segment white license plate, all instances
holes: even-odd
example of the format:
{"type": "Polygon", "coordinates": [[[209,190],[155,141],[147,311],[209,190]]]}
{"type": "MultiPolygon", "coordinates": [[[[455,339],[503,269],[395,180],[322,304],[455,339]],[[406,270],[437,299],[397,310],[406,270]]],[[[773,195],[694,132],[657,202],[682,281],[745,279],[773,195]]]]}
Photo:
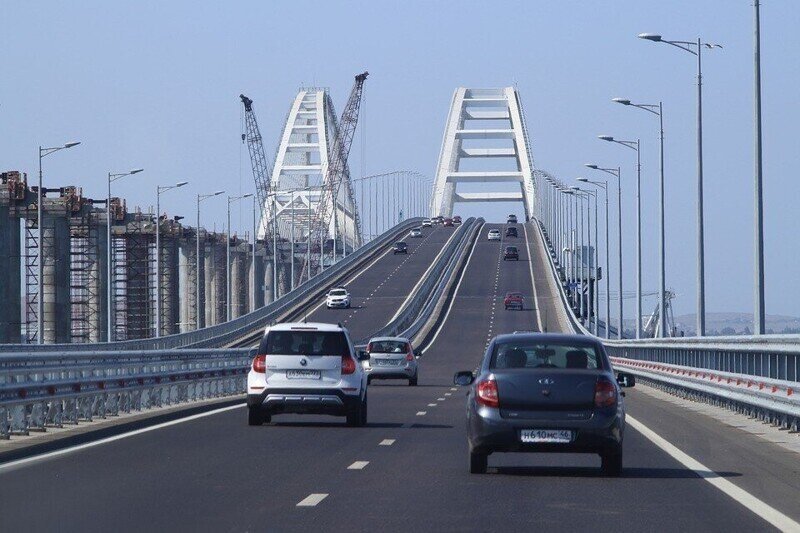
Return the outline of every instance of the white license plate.
{"type": "Polygon", "coordinates": [[[377,366],[398,366],[401,362],[400,360],[384,359],[376,359],[375,362],[377,366]]]}
{"type": "Polygon", "coordinates": [[[569,430],[547,429],[526,429],[520,431],[520,438],[522,443],[570,443],[573,439],[573,431],[569,430]]]}
{"type": "Polygon", "coordinates": [[[321,379],[321,370],[287,370],[286,375],[287,379],[321,379]]]}

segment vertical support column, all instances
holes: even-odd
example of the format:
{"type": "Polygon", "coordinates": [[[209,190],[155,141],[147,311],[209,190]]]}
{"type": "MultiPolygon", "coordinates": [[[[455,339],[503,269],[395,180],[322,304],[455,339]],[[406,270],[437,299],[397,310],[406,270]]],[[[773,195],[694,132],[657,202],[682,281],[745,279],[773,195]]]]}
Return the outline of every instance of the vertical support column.
{"type": "Polygon", "coordinates": [[[90,226],[89,230],[94,237],[89,240],[94,242],[94,246],[90,247],[89,254],[89,296],[93,301],[89,304],[93,311],[90,315],[89,332],[89,342],[93,343],[104,342],[107,337],[107,290],[108,286],[107,265],[108,243],[105,222],[99,216],[90,220],[90,226]]]}
{"type": "Polygon", "coordinates": [[[0,343],[21,343],[21,279],[20,218],[12,215],[9,205],[5,204],[7,197],[0,197],[0,229],[0,272],[4,273],[0,277],[0,343]]]}
{"type": "Polygon", "coordinates": [[[43,214],[42,243],[42,262],[43,294],[41,295],[43,306],[43,343],[69,343],[71,334],[70,285],[70,235],[68,219],[65,214],[50,214],[46,212],[43,214]]]}
{"type": "Polygon", "coordinates": [[[247,312],[248,292],[249,285],[247,274],[249,270],[248,266],[249,258],[247,252],[240,243],[231,254],[231,265],[230,269],[231,275],[231,319],[241,316],[247,312]]]}
{"type": "Polygon", "coordinates": [[[213,245],[214,261],[214,298],[211,302],[211,305],[214,309],[214,319],[213,324],[219,324],[226,321],[227,293],[227,283],[226,260],[227,262],[226,248],[224,240],[228,238],[226,234],[224,239],[216,239],[213,245]]]}
{"type": "Polygon", "coordinates": [[[214,266],[214,262],[213,235],[206,233],[207,237],[205,243],[201,239],[201,252],[205,256],[202,257],[203,273],[203,281],[204,293],[201,294],[201,311],[203,314],[203,326],[207,327],[215,324],[214,304],[216,297],[214,290],[214,277],[216,272],[214,266]]]}
{"type": "Polygon", "coordinates": [[[251,312],[265,305],[265,296],[264,292],[265,286],[265,274],[264,270],[265,264],[265,249],[257,243],[255,245],[255,252],[251,258],[249,265],[250,273],[250,301],[249,311],[251,312]]]}
{"type": "Polygon", "coordinates": [[[149,263],[150,259],[148,240],[144,234],[127,233],[125,237],[126,257],[125,271],[127,283],[127,339],[133,339],[146,338],[152,335],[150,324],[151,320],[150,275],[149,263]]]}
{"type": "Polygon", "coordinates": [[[194,330],[198,328],[197,305],[197,286],[199,282],[199,276],[196,259],[196,241],[194,235],[180,240],[181,268],[181,277],[182,281],[181,285],[180,312],[180,328],[181,332],[185,332],[194,330]]]}
{"type": "Polygon", "coordinates": [[[269,255],[265,255],[263,268],[264,269],[263,284],[264,304],[268,304],[272,302],[276,299],[273,289],[273,280],[275,275],[272,257],[269,255]]]}
{"type": "Polygon", "coordinates": [[[160,320],[162,336],[178,333],[178,326],[180,314],[179,305],[179,260],[178,241],[173,235],[161,236],[160,264],[161,288],[162,293],[156,297],[161,298],[161,311],[162,315],[160,320]]]}

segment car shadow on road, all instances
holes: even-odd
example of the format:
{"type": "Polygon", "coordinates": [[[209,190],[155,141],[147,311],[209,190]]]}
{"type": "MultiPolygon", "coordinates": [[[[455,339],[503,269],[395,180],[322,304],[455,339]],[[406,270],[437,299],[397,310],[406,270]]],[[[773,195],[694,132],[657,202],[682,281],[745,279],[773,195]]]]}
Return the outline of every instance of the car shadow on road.
{"type": "Polygon", "coordinates": [[[427,424],[415,423],[410,425],[410,429],[452,429],[453,427],[452,425],[440,424],[427,424]]]}
{"type": "MultiPolygon", "coordinates": [[[[304,422],[289,421],[285,422],[274,422],[267,425],[275,427],[298,428],[314,428],[337,427],[349,427],[344,421],[338,422],[334,421],[330,422],[324,422],[320,421],[314,422],[304,422]]],[[[399,428],[403,426],[402,422],[392,423],[370,422],[364,427],[369,428],[399,428]]]]}
{"type": "MultiPolygon", "coordinates": [[[[574,477],[600,478],[605,477],[599,467],[534,467],[526,466],[522,467],[506,466],[490,467],[488,471],[499,475],[514,476],[549,477],[574,477]]],[[[700,479],[699,475],[693,471],[682,468],[659,468],[625,467],[619,477],[625,479],[700,479]]],[[[706,477],[719,477],[723,478],[740,477],[742,473],[722,471],[724,472],[711,472],[706,477]]]]}

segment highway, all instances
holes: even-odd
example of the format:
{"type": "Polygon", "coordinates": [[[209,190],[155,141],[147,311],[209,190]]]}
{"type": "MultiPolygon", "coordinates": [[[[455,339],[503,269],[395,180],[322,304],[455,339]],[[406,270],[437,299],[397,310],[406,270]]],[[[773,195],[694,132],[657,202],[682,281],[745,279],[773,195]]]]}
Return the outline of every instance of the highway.
{"type": "MultiPolygon", "coordinates": [[[[378,381],[369,387],[369,426],[349,429],[341,418],[283,415],[264,427],[247,427],[245,409],[233,406],[65,455],[51,457],[0,472],[0,531],[80,530],[84,531],[176,529],[205,531],[412,530],[590,530],[729,531],[769,529],[769,524],[750,510],[764,502],[792,520],[800,520],[800,470],[797,454],[713,419],[659,399],[643,387],[627,390],[628,426],[625,439],[625,471],[620,479],[600,477],[598,457],[575,455],[501,455],[490,457],[488,475],[469,475],[464,422],[464,392],[451,386],[453,372],[475,368],[490,337],[517,330],[559,329],[558,311],[538,236],[530,225],[513,244],[520,244],[520,262],[502,261],[503,243],[486,241],[486,230],[503,226],[488,224],[482,229],[442,324],[420,362],[420,387],[378,381]],[[685,466],[686,458],[664,450],[649,438],[648,429],[712,471],[702,477],[685,466]],[[524,311],[504,311],[501,299],[508,290],[522,291],[527,302],[524,311]],[[722,479],[740,489],[736,500],[711,483],[722,479]]],[[[355,339],[382,325],[392,316],[452,230],[443,228],[426,232],[425,240],[407,239],[412,252],[408,258],[385,255],[347,285],[356,297],[353,312],[314,310],[308,320],[345,320],[355,339]]]]}

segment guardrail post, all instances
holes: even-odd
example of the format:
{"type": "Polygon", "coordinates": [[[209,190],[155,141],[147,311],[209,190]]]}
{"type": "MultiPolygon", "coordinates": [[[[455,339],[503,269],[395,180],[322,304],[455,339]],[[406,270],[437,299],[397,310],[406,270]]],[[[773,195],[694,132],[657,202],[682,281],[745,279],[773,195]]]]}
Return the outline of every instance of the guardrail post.
{"type": "Polygon", "coordinates": [[[28,428],[27,409],[26,405],[17,405],[10,408],[10,432],[25,435],[29,434],[28,428]]]}
{"type": "Polygon", "coordinates": [[[10,431],[9,414],[7,409],[0,407],[0,439],[5,440],[10,439],[10,431]]]}

